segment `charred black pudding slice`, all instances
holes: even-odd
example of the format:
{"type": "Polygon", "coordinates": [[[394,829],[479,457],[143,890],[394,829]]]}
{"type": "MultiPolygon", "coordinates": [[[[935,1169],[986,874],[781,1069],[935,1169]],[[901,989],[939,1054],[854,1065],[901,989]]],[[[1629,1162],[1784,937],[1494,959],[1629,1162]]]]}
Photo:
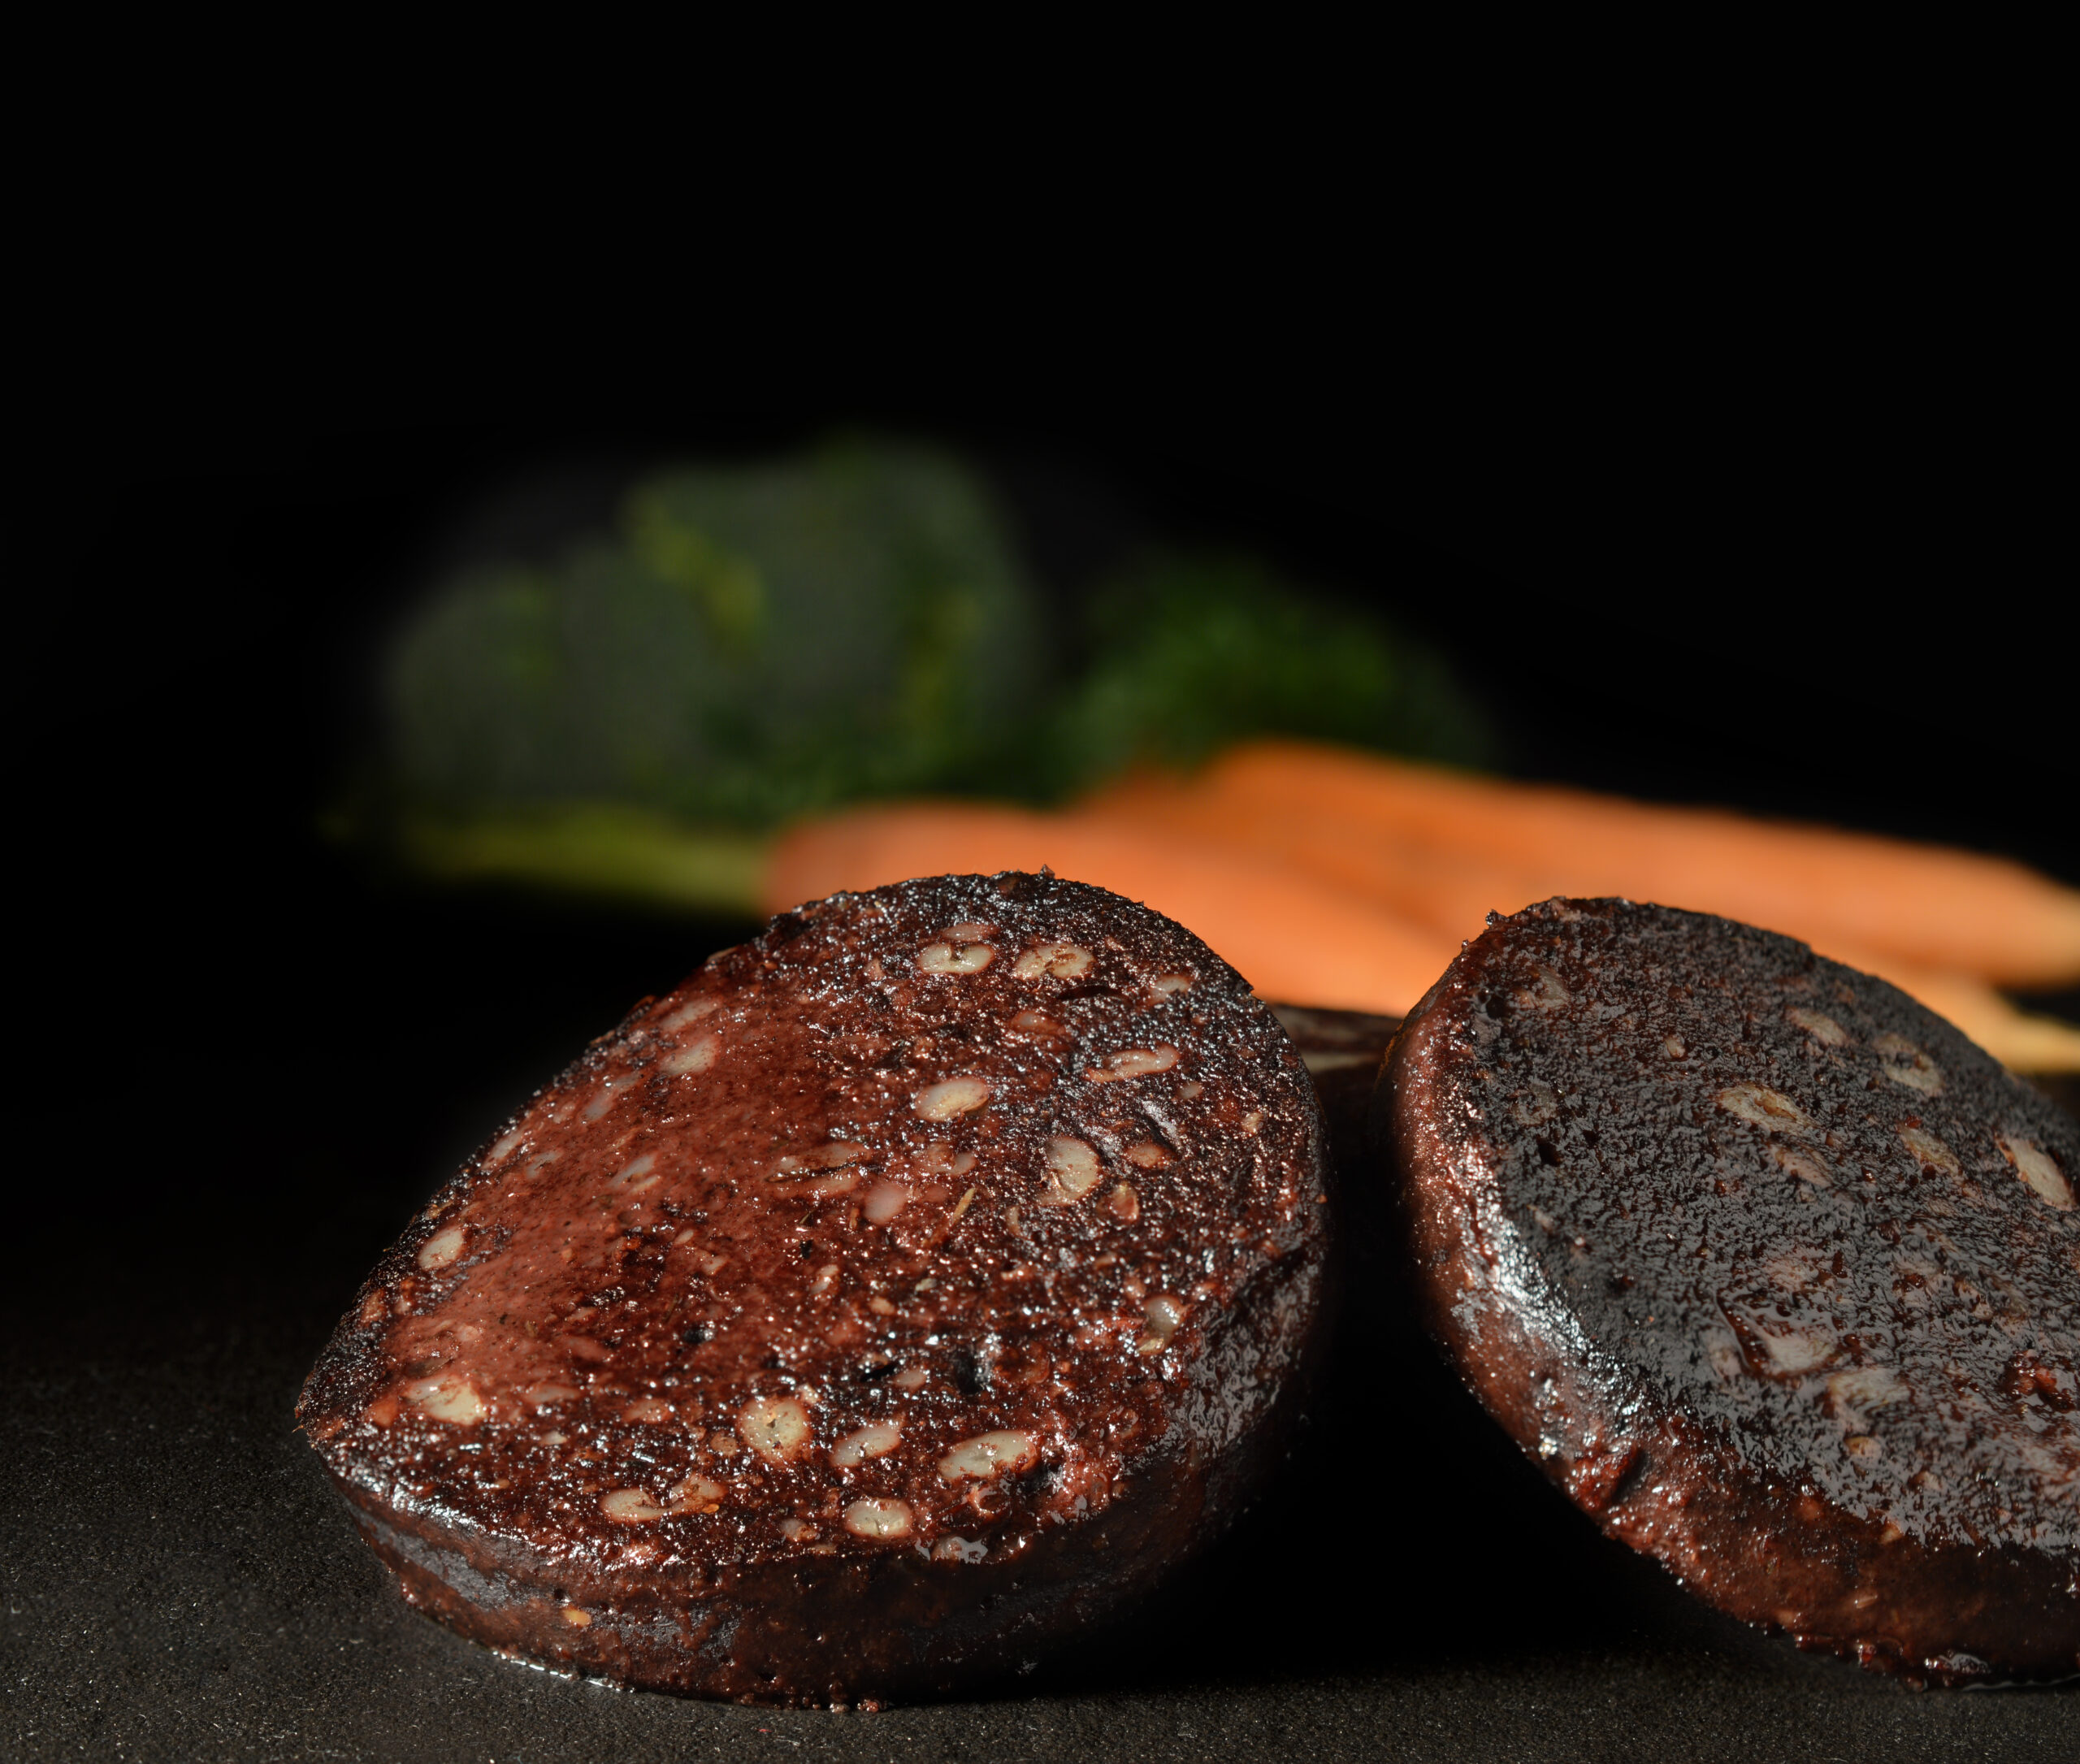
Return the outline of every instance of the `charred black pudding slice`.
{"type": "Polygon", "coordinates": [[[528,1658],[639,1685],[743,1700],[822,1703],[930,1692],[1034,1653],[1116,1609],[1220,1531],[1276,1458],[1316,1351],[1327,1240],[1324,1128],[1301,1055],[1238,975],[1175,922],[1097,888],[1010,873],[918,881],[804,906],[633,1014],[552,1083],[451,1182],[376,1267],[310,1377],[299,1415],[367,1538],[413,1601],[467,1635],[528,1658]]]}
{"type": "Polygon", "coordinates": [[[1375,1101],[1375,1140],[1398,1162],[1410,1197],[1420,1299],[1428,1323],[1488,1410],[1606,1532],[1662,1561],[1701,1597],[1738,1616],[1923,1682],[2060,1676],[2080,1668],[2080,1136],[2073,1122],[1944,1021],[1885,982],[1819,957],[1794,940],[1715,918],[1618,900],[1552,901],[1497,921],[1466,949],[1404,1026],[1375,1101]]]}

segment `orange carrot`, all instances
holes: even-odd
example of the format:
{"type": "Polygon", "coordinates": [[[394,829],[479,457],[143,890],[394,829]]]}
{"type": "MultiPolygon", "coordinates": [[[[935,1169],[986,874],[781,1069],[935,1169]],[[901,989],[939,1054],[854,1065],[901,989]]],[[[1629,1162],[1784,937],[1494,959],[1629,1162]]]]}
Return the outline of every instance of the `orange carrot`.
{"type": "Polygon", "coordinates": [[[1145,774],[1117,782],[1078,805],[1086,814],[1232,846],[1302,869],[1457,939],[1478,935],[1490,910],[1506,914],[1566,891],[1553,882],[1476,855],[1410,843],[1328,818],[1306,808],[1218,790],[1208,784],[1145,774]]]}
{"type": "Polygon", "coordinates": [[[1426,907],[1412,886],[1392,895],[1405,912],[1431,917],[1446,930],[1464,923],[1477,895],[1494,895],[1510,874],[1526,899],[1618,894],[1721,914],[1798,935],[1824,947],[1831,941],[1882,952],[1926,969],[1974,974],[1999,984],[2048,986],[2080,978],[2080,895],[2013,862],[1880,837],[1755,820],[1726,811],[1653,807],[1583,791],[1514,784],[1303,743],[1264,741],[1230,750],[1190,788],[1215,800],[1318,830],[1308,838],[1448,854],[1432,871],[1432,897],[1444,899],[1454,865],[1487,867],[1451,911],[1426,907]]]}
{"type": "MultiPolygon", "coordinates": [[[[1214,782],[1144,774],[1119,782],[1084,803],[1086,813],[1276,860],[1454,938],[1478,936],[1489,911],[1507,913],[1558,894],[1622,893],[1642,900],[1659,898],[1636,882],[1620,886],[1606,877],[1601,887],[1569,886],[1568,872],[1557,868],[1541,875],[1519,871],[1484,857],[1402,841],[1251,790],[1223,791],[1214,782]]],[[[1779,927],[1811,941],[1820,952],[1887,979],[1947,1018],[2014,1070],[2043,1072],[2080,1070],[2080,1031],[2048,1018],[2020,1012],[1980,977],[1944,971],[1792,923],[1779,927]]]]}
{"type": "Polygon", "coordinates": [[[845,889],[864,889],[920,875],[1051,868],[1059,875],[1102,886],[1164,912],[1193,930],[1246,977],[1261,996],[1330,1008],[1402,1014],[1415,1003],[1457,953],[1458,942],[1288,865],[1213,842],[1105,819],[949,803],[873,805],[797,826],[780,838],[768,863],[763,891],[769,911],[845,889]]]}

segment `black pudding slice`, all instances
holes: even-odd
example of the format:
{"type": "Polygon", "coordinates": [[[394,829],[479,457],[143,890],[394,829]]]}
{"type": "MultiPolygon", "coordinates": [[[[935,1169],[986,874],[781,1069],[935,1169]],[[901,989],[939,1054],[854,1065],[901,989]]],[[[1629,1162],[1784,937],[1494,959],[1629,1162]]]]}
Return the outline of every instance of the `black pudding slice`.
{"type": "Polygon", "coordinates": [[[1375,1129],[1406,1177],[1425,1319],[1488,1410],[1606,1532],[1662,1562],[1701,1598],[1737,1616],[1923,1682],[2055,1677],[2080,1668],[2080,1130],[1947,1022],[1883,982],[1818,956],[1796,941],[1714,917],[1610,899],[1549,902],[1497,922],[1466,949],[1407,1022],[1375,1100],[1375,1129]]]}
{"type": "Polygon", "coordinates": [[[639,1686],[744,1701],[824,1704],[941,1692],[1085,1632],[1218,1535],[1280,1458],[1319,1348],[1328,1228],[1322,1113],[1298,1051],[1240,976],[1176,922],[1105,891],[1046,875],[933,878],[804,905],[635,1012],[540,1093],[453,1180],[375,1268],[309,1379],[299,1415],[364,1535],[413,1602],[466,1635],[539,1662],[639,1686]]]}

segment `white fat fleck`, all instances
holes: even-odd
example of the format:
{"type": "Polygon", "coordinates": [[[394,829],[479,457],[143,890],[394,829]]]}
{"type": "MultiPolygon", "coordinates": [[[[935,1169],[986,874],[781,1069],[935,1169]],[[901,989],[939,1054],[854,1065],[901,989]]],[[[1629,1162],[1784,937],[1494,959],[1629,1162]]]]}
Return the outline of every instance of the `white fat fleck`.
{"type": "Polygon", "coordinates": [[[934,942],[918,951],[917,965],[921,972],[934,974],[967,974],[978,973],[990,965],[995,951],[986,943],[972,943],[957,945],[945,942],[934,942]]]}
{"type": "Polygon", "coordinates": [[[791,1542],[806,1542],[819,1536],[817,1526],[798,1517],[789,1517],[780,1521],[778,1528],[784,1537],[791,1542]]]}
{"type": "Polygon", "coordinates": [[[666,1073],[676,1076],[702,1073],[712,1068],[715,1064],[721,1048],[720,1036],[710,1031],[697,1036],[683,1047],[665,1058],[661,1066],[666,1073]]]}
{"type": "Polygon", "coordinates": [[[1084,1077],[1093,1081],[1103,1082],[1129,1079],[1173,1068],[1181,1057],[1176,1047],[1160,1044],[1153,1047],[1127,1049],[1114,1053],[1107,1060],[1104,1068],[1087,1070],[1084,1077]]]}
{"type": "Polygon", "coordinates": [[[651,1424],[661,1424],[671,1419],[674,1411],[671,1404],[657,1398],[639,1398],[625,1406],[622,1412],[623,1419],[627,1422],[651,1424]]]}
{"type": "Polygon", "coordinates": [[[405,1395],[418,1410],[436,1419],[457,1426],[474,1424],[488,1414],[488,1406],[468,1380],[452,1374],[444,1374],[414,1381],[405,1387],[405,1395]]]}
{"type": "Polygon", "coordinates": [[[1802,1293],[1812,1285],[1815,1276],[1815,1267],[1805,1255],[1793,1254],[1770,1258],[1761,1263],[1760,1271],[1770,1284],[1785,1292],[1802,1293]]]}
{"type": "Polygon", "coordinates": [[[1034,979],[1044,974],[1061,979],[1073,979],[1087,972],[1094,958],[1089,950],[1064,942],[1036,944],[1025,951],[1018,959],[1012,969],[1015,977],[1034,979]]]}
{"type": "Polygon", "coordinates": [[[486,1155],[486,1162],[496,1164],[506,1157],[521,1144],[526,1137],[524,1130],[516,1128],[505,1133],[491,1146],[486,1155]]]}
{"type": "Polygon", "coordinates": [[[1813,1123],[1792,1099],[1769,1086],[1751,1082],[1735,1085],[1720,1091],[1716,1099],[1719,1108],[1740,1119],[1768,1129],[1800,1134],[1809,1133],[1813,1123]]]}
{"type": "Polygon", "coordinates": [[[718,1007],[718,1001],[710,997],[692,1000],[665,1018],[658,1026],[665,1033],[674,1032],[713,1013],[718,1007]]]}
{"type": "Polygon", "coordinates": [[[548,1407],[577,1398],[581,1393],[574,1387],[561,1383],[544,1382],[531,1386],[524,1393],[525,1398],[533,1407],[548,1407]]]}
{"type": "Polygon", "coordinates": [[[2053,1158],[2030,1140],[2003,1133],[1996,1136],[1997,1143],[2022,1181],[2045,1203],[2058,1211],[2071,1210],[2075,1202],[2070,1182],[2053,1158]]]}
{"type": "Polygon", "coordinates": [[[634,1081],[633,1075],[626,1075],[604,1081],[582,1112],[582,1119],[592,1122],[601,1118],[612,1107],[620,1091],[626,1088],[634,1081]]]}
{"type": "Polygon", "coordinates": [[[1045,1156],[1046,1182],[1038,1198],[1044,1205],[1066,1206],[1079,1199],[1100,1180],[1103,1172],[1098,1153],[1087,1142],[1069,1136],[1055,1136],[1049,1140],[1045,1156]]]}
{"type": "Polygon", "coordinates": [[[1788,1020],[1824,1045],[1834,1047],[1845,1045],[1850,1038],[1846,1030],[1831,1016],[1802,1007],[1793,1007],[1786,1012],[1788,1020]]]}
{"type": "Polygon", "coordinates": [[[817,1199],[850,1191],[857,1183],[860,1172],[847,1168],[867,1155],[866,1148],[850,1142],[834,1142],[803,1153],[785,1155],[778,1161],[773,1173],[775,1181],[795,1181],[803,1183],[799,1191],[817,1199]]]}
{"type": "Polygon", "coordinates": [[[895,1374],[892,1381],[898,1388],[912,1391],[921,1389],[930,1380],[930,1372],[921,1366],[907,1367],[895,1374]]]}
{"type": "Polygon", "coordinates": [[[830,1454],[832,1465],[840,1468],[853,1468],[868,1459],[881,1457],[895,1450],[900,1440],[900,1424],[892,1420],[869,1423],[850,1434],[832,1448],[830,1454]]]}
{"type": "Polygon", "coordinates": [[[1818,1187],[1827,1187],[1832,1185],[1826,1165],[1816,1154],[1807,1150],[1775,1146],[1771,1147],[1771,1159],[1785,1172],[1818,1187]]]}
{"type": "Polygon", "coordinates": [[[700,1474],[688,1475],[670,1491],[669,1503],[665,1510],[674,1514],[711,1513],[716,1510],[726,1492],[722,1484],[700,1474]]]}
{"type": "Polygon", "coordinates": [[[1705,1331],[1703,1343],[1707,1359],[1717,1376],[1724,1382],[1733,1383],[1747,1374],[1746,1363],[1736,1339],[1729,1331],[1714,1328],[1705,1331]]]}
{"type": "Polygon", "coordinates": [[[1864,1411],[1905,1399],[1910,1393],[1895,1371],[1878,1366],[1844,1371],[1830,1375],[1826,1385],[1830,1405],[1836,1412],[1864,1411]]]}
{"type": "Polygon", "coordinates": [[[1157,975],[1149,982],[1150,990],[1159,995],[1170,995],[1189,990],[1194,982],[1194,976],[1189,973],[1180,972],[1157,975]]]}
{"type": "Polygon", "coordinates": [[[784,1175],[806,1171],[840,1168],[856,1163],[866,1155],[865,1148],[855,1143],[834,1141],[803,1153],[786,1155],[777,1161],[776,1172],[784,1175]]]}
{"type": "Polygon", "coordinates": [[[956,1153],[951,1145],[943,1142],[934,1142],[917,1158],[918,1168],[930,1176],[959,1177],[975,1168],[978,1159],[974,1151],[964,1151],[956,1153]]]}
{"type": "Polygon", "coordinates": [[[781,1464],[799,1455],[811,1437],[811,1423],[804,1406],[792,1398],[756,1397],[739,1411],[737,1427],[745,1442],[769,1463],[781,1464]]]}
{"type": "Polygon", "coordinates": [[[869,1190],[861,1204],[861,1214],[869,1223],[875,1224],[886,1224],[898,1216],[912,1198],[911,1191],[904,1183],[885,1178],[878,1182],[869,1190]]]}
{"type": "Polygon", "coordinates": [[[1547,1011],[1560,1010],[1571,1002],[1571,995],[1554,970],[1543,965],[1534,964],[1535,980],[1530,986],[1518,990],[1514,995],[1515,1002],[1524,1008],[1547,1011]]]}
{"type": "Polygon", "coordinates": [[[1962,1169],[1956,1157],[1939,1137],[1921,1127],[1913,1126],[1900,1129],[1900,1138],[1924,1169],[1937,1171],[1954,1178],[1960,1175],[1962,1169]]]}
{"type": "Polygon", "coordinates": [[[417,1258],[418,1264],[423,1271],[436,1272],[446,1268],[461,1258],[466,1245],[466,1233],[461,1224],[452,1224],[430,1237],[422,1246],[417,1258]]]}
{"type": "Polygon", "coordinates": [[[965,1480],[986,1480],[1003,1474],[1020,1472],[1038,1459],[1038,1443],[1032,1434],[1019,1430],[996,1430],[963,1441],[939,1459],[937,1468],[942,1479],[951,1484],[965,1480]]]}
{"type": "Polygon", "coordinates": [[[1831,1333],[1821,1329],[1801,1330],[1794,1328],[1763,1333],[1762,1338],[1774,1370],[1779,1374],[1795,1375],[1813,1371],[1832,1359],[1840,1345],[1831,1333]]]}
{"type": "Polygon", "coordinates": [[[961,1076],[946,1080],[926,1088],[913,1098],[914,1112],[923,1119],[937,1120],[950,1119],[981,1107],[990,1099],[990,1088],[985,1081],[974,1076],[961,1076]]]}
{"type": "Polygon", "coordinates": [[[632,1160],[611,1177],[606,1185],[609,1190],[634,1193],[645,1191],[661,1180],[661,1173],[656,1170],[656,1159],[653,1153],[645,1152],[632,1160]]]}
{"type": "Polygon", "coordinates": [[[933,1547],[930,1556],[936,1561],[973,1563],[982,1562],[987,1556],[987,1545],[982,1541],[973,1541],[957,1536],[942,1538],[933,1547]]]}
{"type": "Polygon", "coordinates": [[[1184,1320],[1187,1307],[1180,1301],[1168,1295],[1159,1294],[1148,1301],[1144,1308],[1144,1332],[1137,1343],[1137,1352],[1145,1357],[1162,1352],[1184,1320]]]}
{"type": "Polygon", "coordinates": [[[1910,1064],[1887,1064],[1883,1068],[1885,1076],[1891,1081],[1923,1095],[1935,1096],[1941,1094],[1944,1087],[1944,1073],[1925,1053],[1913,1049],[1910,1064]]]}
{"type": "Polygon", "coordinates": [[[620,1523],[648,1523],[664,1517],[664,1510],[645,1489],[636,1488],[622,1488],[609,1491],[600,1497],[600,1511],[609,1519],[620,1523]]]}
{"type": "Polygon", "coordinates": [[[872,1538],[894,1538],[908,1536],[912,1526],[913,1515],[908,1504],[899,1499],[868,1497],[854,1500],[843,1509],[843,1521],[847,1529],[858,1536],[872,1538]]]}

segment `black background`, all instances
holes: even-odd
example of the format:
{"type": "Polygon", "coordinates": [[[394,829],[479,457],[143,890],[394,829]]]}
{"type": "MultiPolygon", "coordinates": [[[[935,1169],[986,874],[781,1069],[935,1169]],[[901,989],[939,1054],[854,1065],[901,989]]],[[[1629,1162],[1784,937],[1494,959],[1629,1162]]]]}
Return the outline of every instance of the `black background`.
{"type": "Polygon", "coordinates": [[[1666,1756],[1798,1755],[1878,1730],[1921,1750],[2048,1744],[2069,1697],[1909,1698],[1702,1614],[1548,1495],[1403,1335],[1347,1332],[1331,1446],[1369,1465],[1362,1510],[1320,1444],[1286,1514],[1260,1516],[1124,1642],[1086,1651],[990,1703],[910,1715],[915,1732],[704,1713],[725,1727],[657,1728],[644,1698],[612,1699],[500,1666],[396,1610],[306,1478],[287,1424],[295,1381],[374,1254],[453,1164],[587,1039],[745,929],[483,893],[432,894],[320,839],[316,817],[373,739],[369,674],[386,631],[433,574],[461,555],[546,545],[606,513],[620,475],[660,457],[757,453],[856,424],[954,442],[989,466],[1060,604],[1108,562],[1146,540],[1247,544],[1339,594],[1382,605],[1445,647],[1493,714],[1519,775],[1817,818],[2013,854],[2076,883],[2072,550],[2043,459],[1996,408],[1887,377],[1882,394],[1814,379],[1792,390],[1755,366],[1552,388],[1471,377],[1418,405],[1396,379],[1300,360],[1228,388],[1212,358],[1175,382],[1006,379],[994,397],[962,381],[496,393],[417,400],[301,388],[221,404],[203,388],[110,404],[46,432],[16,529],[17,860],[36,900],[20,923],[19,994],[32,1038],[16,1066],[37,1149],[17,1171],[6,1342],[23,1448],[11,1452],[8,1710],[22,1755],[347,1755],[645,1756],[765,1743],[914,1756],[1199,1748],[1191,1723],[1217,1721],[1250,1753],[1364,1753],[1389,1736],[1441,1757],[1504,1744],[1569,1756],[1650,1735],[1666,1756]],[[340,1668],[353,1628],[391,1679],[340,1668]]]}

